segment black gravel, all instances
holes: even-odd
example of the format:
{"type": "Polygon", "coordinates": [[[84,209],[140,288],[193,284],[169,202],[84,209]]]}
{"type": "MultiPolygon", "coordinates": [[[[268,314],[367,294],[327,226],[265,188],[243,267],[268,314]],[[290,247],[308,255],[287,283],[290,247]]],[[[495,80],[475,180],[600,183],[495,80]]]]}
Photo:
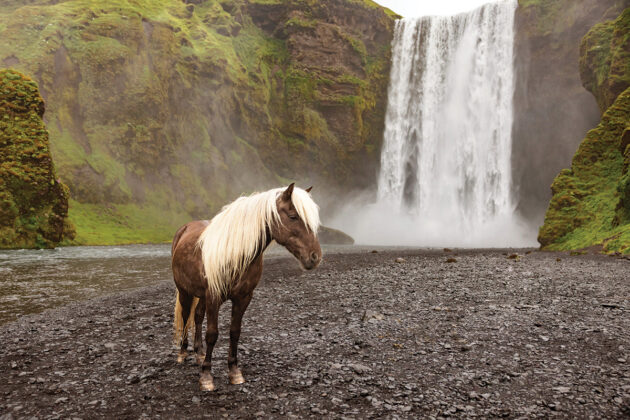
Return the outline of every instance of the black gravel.
{"type": "Polygon", "coordinates": [[[0,418],[188,418],[192,417],[359,418],[503,417],[622,418],[630,415],[630,260],[590,255],[574,256],[518,250],[434,251],[429,250],[327,255],[319,270],[302,273],[292,259],[269,260],[261,283],[245,317],[239,362],[248,383],[238,386],[228,385],[226,360],[229,304],[221,310],[221,334],[215,353],[213,372],[218,389],[214,394],[198,391],[198,369],[191,357],[184,365],[176,365],[176,351],[171,342],[174,288],[170,279],[146,288],[95,299],[28,316],[0,327],[0,418]]]}

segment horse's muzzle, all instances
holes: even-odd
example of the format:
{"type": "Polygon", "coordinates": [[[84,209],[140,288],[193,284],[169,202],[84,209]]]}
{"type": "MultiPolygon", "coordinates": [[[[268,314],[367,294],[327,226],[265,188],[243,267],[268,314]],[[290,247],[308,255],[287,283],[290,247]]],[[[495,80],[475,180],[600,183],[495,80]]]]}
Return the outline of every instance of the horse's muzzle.
{"type": "Polygon", "coordinates": [[[306,270],[311,270],[317,267],[321,261],[321,254],[313,251],[313,253],[312,251],[308,257],[308,258],[301,259],[302,265],[306,270]]]}

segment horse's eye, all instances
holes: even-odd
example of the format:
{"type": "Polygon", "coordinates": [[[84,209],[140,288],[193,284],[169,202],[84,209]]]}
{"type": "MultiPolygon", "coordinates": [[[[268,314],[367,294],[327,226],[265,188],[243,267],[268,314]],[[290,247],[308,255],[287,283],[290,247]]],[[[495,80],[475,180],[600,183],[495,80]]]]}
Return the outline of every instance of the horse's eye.
{"type": "Polygon", "coordinates": [[[296,215],[289,215],[289,218],[292,220],[298,220],[299,217],[296,215]]]}

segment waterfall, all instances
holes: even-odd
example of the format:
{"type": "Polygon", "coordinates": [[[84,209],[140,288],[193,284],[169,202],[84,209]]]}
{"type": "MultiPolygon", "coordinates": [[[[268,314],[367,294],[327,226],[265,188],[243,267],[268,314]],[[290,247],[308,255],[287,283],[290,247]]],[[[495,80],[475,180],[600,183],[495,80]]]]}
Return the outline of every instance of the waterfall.
{"type": "Polygon", "coordinates": [[[452,16],[408,18],[397,21],[392,46],[392,64],[378,187],[378,202],[371,212],[384,222],[373,221],[361,228],[373,231],[369,242],[437,245],[490,246],[521,245],[533,239],[519,240],[519,236],[506,242],[499,239],[516,223],[511,188],[511,135],[513,116],[514,73],[513,68],[514,16],[517,0],[507,0],[485,5],[471,12],[452,16]],[[384,241],[380,230],[391,232],[391,219],[398,219],[398,234],[384,241]]]}

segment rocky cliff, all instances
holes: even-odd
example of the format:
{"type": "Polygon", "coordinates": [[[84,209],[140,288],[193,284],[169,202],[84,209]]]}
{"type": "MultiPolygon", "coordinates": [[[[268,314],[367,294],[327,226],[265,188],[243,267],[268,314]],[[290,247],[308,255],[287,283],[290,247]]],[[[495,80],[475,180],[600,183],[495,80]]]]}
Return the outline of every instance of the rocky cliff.
{"type": "Polygon", "coordinates": [[[0,248],[46,248],[53,247],[63,239],[73,237],[73,227],[67,222],[68,200],[68,188],[57,178],[49,150],[48,133],[42,119],[45,107],[36,85],[32,80],[17,72],[9,70],[0,71],[0,248]]]}
{"type": "Polygon", "coordinates": [[[50,132],[51,148],[60,178],[70,187],[70,215],[77,227],[77,243],[118,243],[167,240],[178,225],[192,218],[208,218],[225,203],[245,191],[273,187],[291,180],[316,185],[314,192],[342,191],[374,184],[383,125],[394,15],[368,0],[222,0],[88,1],[8,0],[0,5],[0,63],[34,76],[49,107],[45,116],[50,132]]]}
{"type": "Polygon", "coordinates": [[[598,100],[598,104],[606,109],[599,125],[588,133],[575,155],[570,169],[563,169],[552,184],[553,197],[546,214],[545,221],[539,232],[539,241],[544,249],[572,249],[601,245],[604,251],[630,253],[630,53],[630,8],[624,11],[617,19],[596,25],[584,38],[581,47],[580,71],[584,84],[598,100]]]}
{"type": "Polygon", "coordinates": [[[585,34],[597,23],[616,18],[630,2],[626,0],[520,0],[516,14],[515,65],[517,73],[515,99],[515,121],[513,129],[513,178],[518,200],[518,210],[538,227],[541,223],[550,198],[549,185],[561,169],[569,166],[571,158],[588,130],[596,126],[602,115],[591,94],[584,89],[579,71],[580,43],[585,34]]]}
{"type": "Polygon", "coordinates": [[[602,113],[606,111],[614,102],[617,97],[628,87],[630,80],[630,9],[626,9],[617,19],[600,23],[594,26],[583,39],[580,49],[580,74],[585,88],[589,90],[595,97],[602,113]]]}

